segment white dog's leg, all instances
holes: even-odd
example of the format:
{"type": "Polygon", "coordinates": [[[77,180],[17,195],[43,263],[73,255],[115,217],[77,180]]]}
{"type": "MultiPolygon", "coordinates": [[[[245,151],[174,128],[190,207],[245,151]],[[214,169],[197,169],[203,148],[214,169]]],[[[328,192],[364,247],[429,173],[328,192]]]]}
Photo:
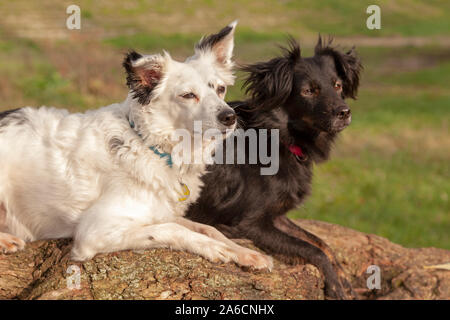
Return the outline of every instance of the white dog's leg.
{"type": "Polygon", "coordinates": [[[25,241],[17,237],[7,233],[0,232],[0,251],[4,252],[5,253],[12,253],[22,249],[25,247],[25,241]]]}
{"type": "Polygon", "coordinates": [[[25,241],[19,238],[8,233],[8,229],[6,225],[6,210],[4,205],[0,202],[0,252],[9,253],[15,252],[24,248],[25,246],[25,241]]]}
{"type": "Polygon", "coordinates": [[[176,223],[182,225],[191,230],[205,235],[209,237],[225,243],[230,246],[235,246],[240,247],[240,246],[236,244],[236,243],[229,239],[218,230],[214,227],[209,225],[199,223],[189,220],[185,218],[180,217],[176,219],[176,223]]]}
{"type": "Polygon", "coordinates": [[[251,265],[257,268],[267,268],[271,270],[273,266],[273,261],[272,257],[265,255],[253,250],[240,246],[228,238],[215,228],[209,225],[198,223],[181,217],[177,218],[176,222],[188,228],[193,231],[203,234],[209,237],[217,240],[222,242],[236,250],[240,264],[245,265],[251,265]]]}
{"type": "Polygon", "coordinates": [[[213,261],[218,260],[227,262],[231,260],[236,261],[237,257],[234,250],[222,243],[215,240],[194,232],[182,226],[175,223],[152,224],[140,223],[130,223],[129,217],[114,217],[115,223],[118,228],[110,229],[110,221],[103,228],[92,230],[88,233],[84,230],[77,234],[72,252],[72,258],[75,260],[84,260],[89,259],[98,253],[118,251],[132,249],[145,249],[163,247],[168,247],[179,250],[187,250],[194,253],[197,253],[213,261]]]}
{"type": "MultiPolygon", "coordinates": [[[[161,223],[156,224],[151,220],[152,214],[146,202],[142,203],[137,202],[124,196],[111,195],[100,200],[85,212],[81,214],[81,219],[75,232],[72,256],[73,260],[83,260],[90,259],[98,253],[118,251],[130,249],[143,249],[163,247],[168,247],[178,250],[184,250],[198,254],[212,261],[221,261],[226,262],[233,261],[239,264],[259,268],[271,268],[271,261],[261,258],[261,254],[254,252],[250,255],[248,251],[244,254],[240,247],[235,244],[230,245],[193,231],[175,222],[161,223]]],[[[171,217],[171,211],[154,203],[152,207],[158,207],[160,219],[163,216],[171,217]]]]}
{"type": "Polygon", "coordinates": [[[185,227],[176,223],[150,224],[143,223],[139,226],[135,225],[128,228],[125,225],[130,222],[127,217],[123,217],[122,226],[121,230],[96,230],[94,234],[76,238],[72,254],[73,260],[84,260],[89,259],[98,253],[118,251],[132,249],[144,249],[166,247],[177,250],[183,250],[198,254],[212,261],[219,261],[228,262],[233,261],[241,265],[248,266],[252,266],[256,268],[271,268],[272,265],[270,259],[264,259],[262,255],[249,249],[243,249],[247,250],[246,254],[232,246],[208,237],[202,234],[192,231],[185,227]]]}

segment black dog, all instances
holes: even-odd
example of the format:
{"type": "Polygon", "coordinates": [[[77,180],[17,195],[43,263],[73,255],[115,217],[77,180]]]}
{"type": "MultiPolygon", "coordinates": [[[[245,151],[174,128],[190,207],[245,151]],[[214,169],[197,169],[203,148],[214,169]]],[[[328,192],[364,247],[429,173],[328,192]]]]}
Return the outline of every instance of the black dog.
{"type": "Polygon", "coordinates": [[[238,115],[241,129],[279,129],[279,171],[273,176],[259,174],[262,163],[235,165],[214,165],[209,167],[210,172],[202,178],[205,184],[199,200],[189,208],[187,218],[215,226],[229,237],[250,239],[263,250],[308,262],[318,267],[325,276],[326,295],[331,298],[340,299],[354,296],[352,289],[343,276],[343,272],[332,251],[322,240],[290,221],[285,215],[290,210],[299,206],[310,192],[313,164],[327,159],[333,142],[337,134],[351,122],[351,111],[343,99],[356,97],[362,67],[354,50],[344,53],[332,47],[330,41],[325,45],[320,37],[313,57],[301,58],[299,45],[291,38],[289,48],[284,49],[284,55],[271,60],[246,66],[241,69],[249,73],[244,85],[250,98],[243,102],[230,102],[238,115]]]}

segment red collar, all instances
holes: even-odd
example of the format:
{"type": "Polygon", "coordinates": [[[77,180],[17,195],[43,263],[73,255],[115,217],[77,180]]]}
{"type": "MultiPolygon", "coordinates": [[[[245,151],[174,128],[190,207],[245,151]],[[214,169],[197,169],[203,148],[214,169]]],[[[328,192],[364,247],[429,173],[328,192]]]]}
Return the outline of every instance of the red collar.
{"type": "Polygon", "coordinates": [[[294,144],[290,144],[288,147],[290,152],[295,155],[296,159],[301,162],[302,162],[306,161],[308,157],[306,156],[300,146],[294,144]]]}

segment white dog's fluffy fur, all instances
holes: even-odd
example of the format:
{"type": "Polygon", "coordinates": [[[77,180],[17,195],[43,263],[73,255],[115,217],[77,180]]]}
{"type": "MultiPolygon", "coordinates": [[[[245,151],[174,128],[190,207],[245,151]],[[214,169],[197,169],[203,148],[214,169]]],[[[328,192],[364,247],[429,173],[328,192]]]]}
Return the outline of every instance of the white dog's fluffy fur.
{"type": "Polygon", "coordinates": [[[231,109],[224,101],[224,87],[233,83],[231,55],[233,47],[233,36],[236,23],[232,23],[217,34],[202,39],[197,45],[195,54],[182,63],[172,60],[168,54],[143,56],[135,52],[129,53],[124,62],[130,92],[124,102],[79,114],[70,114],[64,110],[42,107],[38,109],[27,107],[3,114],[0,119],[0,249],[6,252],[13,252],[24,247],[25,242],[41,239],[69,237],[75,238],[71,256],[75,260],[91,259],[96,253],[132,249],[166,247],[193,252],[212,260],[231,261],[260,268],[272,268],[271,258],[249,249],[238,246],[212,227],[196,223],[183,218],[187,206],[199,196],[201,185],[200,177],[205,171],[205,164],[174,164],[171,168],[166,160],[148,148],[155,145],[160,152],[170,153],[176,142],[170,139],[175,129],[184,128],[193,133],[193,120],[202,120],[204,129],[216,128],[222,131],[228,128],[218,120],[218,113],[231,109]],[[178,201],[182,192],[181,181],[189,187],[191,196],[185,201],[178,201]]]}

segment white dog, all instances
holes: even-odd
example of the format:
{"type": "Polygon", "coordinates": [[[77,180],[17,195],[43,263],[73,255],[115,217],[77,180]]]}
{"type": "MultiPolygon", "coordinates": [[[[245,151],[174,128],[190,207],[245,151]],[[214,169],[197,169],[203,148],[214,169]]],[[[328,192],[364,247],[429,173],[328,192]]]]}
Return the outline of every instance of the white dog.
{"type": "Polygon", "coordinates": [[[177,164],[172,162],[170,155],[175,144],[171,137],[175,129],[185,129],[194,134],[193,121],[202,120],[204,129],[215,128],[223,132],[227,129],[234,129],[236,120],[234,112],[224,101],[226,86],[234,82],[231,60],[236,22],[232,23],[218,33],[202,39],[196,46],[195,55],[182,62],[173,61],[168,54],[144,56],[132,51],[128,54],[123,64],[127,72],[127,81],[130,91],[126,101],[81,114],[70,114],[64,110],[43,107],[38,109],[28,107],[0,113],[0,249],[6,252],[13,252],[24,247],[25,242],[41,239],[70,237],[75,238],[71,256],[75,260],[90,259],[99,252],[166,247],[193,252],[214,261],[234,261],[238,264],[271,269],[272,258],[237,245],[212,227],[196,223],[183,218],[185,210],[199,195],[201,187],[200,177],[205,171],[205,164],[177,164]]]}

